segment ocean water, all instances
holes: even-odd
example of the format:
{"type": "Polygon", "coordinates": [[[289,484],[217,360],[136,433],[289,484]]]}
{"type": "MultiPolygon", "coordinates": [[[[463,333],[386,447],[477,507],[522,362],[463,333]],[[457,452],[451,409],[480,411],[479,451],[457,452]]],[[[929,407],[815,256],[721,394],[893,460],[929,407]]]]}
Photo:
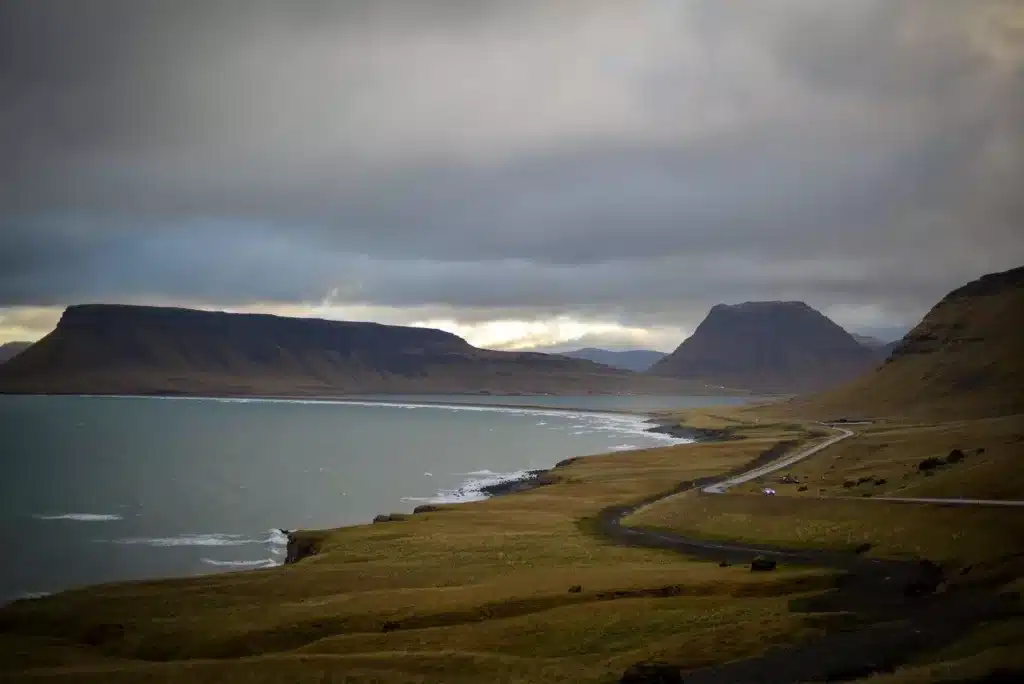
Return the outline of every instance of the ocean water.
{"type": "Polygon", "coordinates": [[[0,568],[0,601],[108,581],[189,575],[271,566],[283,560],[285,538],[276,528],[320,528],[366,523],[379,513],[407,511],[422,502],[457,502],[483,498],[479,488],[570,457],[662,445],[675,440],[645,432],[644,417],[598,413],[614,409],[649,410],[740,401],[734,398],[546,397],[473,397],[492,406],[467,405],[467,397],[376,397],[374,401],[328,402],[268,400],[90,397],[0,396],[0,542],[7,558],[0,568]],[[518,402],[550,408],[514,408],[518,402]]]}

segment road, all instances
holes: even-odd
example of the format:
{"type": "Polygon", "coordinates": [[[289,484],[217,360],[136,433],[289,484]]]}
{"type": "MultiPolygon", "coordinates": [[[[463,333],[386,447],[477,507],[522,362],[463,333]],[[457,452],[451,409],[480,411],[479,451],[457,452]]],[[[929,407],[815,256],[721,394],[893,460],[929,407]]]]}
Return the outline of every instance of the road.
{"type": "Polygon", "coordinates": [[[853,435],[853,431],[833,426],[825,425],[840,433],[825,441],[806,448],[796,453],[735,476],[730,477],[722,481],[702,488],[703,492],[713,494],[723,494],[729,488],[745,483],[794,464],[807,458],[853,435]]]}

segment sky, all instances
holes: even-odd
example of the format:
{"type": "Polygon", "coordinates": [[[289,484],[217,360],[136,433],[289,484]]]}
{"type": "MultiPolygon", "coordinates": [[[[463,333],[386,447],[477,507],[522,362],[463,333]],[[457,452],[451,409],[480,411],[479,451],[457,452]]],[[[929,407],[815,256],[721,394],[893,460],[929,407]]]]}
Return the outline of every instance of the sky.
{"type": "Polygon", "coordinates": [[[911,327],[944,293],[980,275],[1024,264],[1024,14],[1016,0],[615,0],[357,0],[28,0],[0,4],[0,340],[36,339],[51,330],[66,305],[91,302],[159,304],[440,327],[492,348],[646,347],[669,351],[694,330],[712,304],[775,299],[804,300],[852,331],[882,334],[911,327]]]}

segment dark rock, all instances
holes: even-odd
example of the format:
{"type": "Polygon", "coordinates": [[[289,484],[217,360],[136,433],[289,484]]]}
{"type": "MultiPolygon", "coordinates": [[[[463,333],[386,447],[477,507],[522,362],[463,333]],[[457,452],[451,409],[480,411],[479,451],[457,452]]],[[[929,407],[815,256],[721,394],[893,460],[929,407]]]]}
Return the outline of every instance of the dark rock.
{"type": "Polygon", "coordinates": [[[413,513],[418,514],[436,512],[441,510],[438,506],[429,504],[423,504],[415,507],[413,513]]]}
{"type": "Polygon", "coordinates": [[[798,479],[791,474],[787,474],[782,476],[779,480],[780,483],[785,484],[798,484],[798,479]]]}
{"type": "Polygon", "coordinates": [[[961,449],[954,449],[949,452],[946,458],[946,463],[953,464],[958,463],[964,459],[966,455],[961,449]]]}
{"type": "Polygon", "coordinates": [[[581,593],[582,591],[582,586],[580,585],[574,585],[569,588],[569,593],[581,593]]]}
{"type": "Polygon", "coordinates": [[[391,515],[379,514],[373,518],[373,523],[385,523],[391,521],[391,515]]]}
{"type": "Polygon", "coordinates": [[[856,484],[859,485],[869,482],[873,480],[873,476],[865,476],[858,479],[856,484]]]}
{"type": "Polygon", "coordinates": [[[945,574],[940,565],[928,560],[922,560],[914,568],[904,588],[904,595],[912,597],[926,596],[934,593],[945,580],[945,574]]]}
{"type": "Polygon", "coordinates": [[[396,621],[386,621],[382,624],[381,631],[384,632],[389,632],[394,631],[400,628],[400,624],[396,621]]]}
{"type": "Polygon", "coordinates": [[[719,567],[730,567],[731,563],[726,560],[724,560],[719,563],[719,567]]]}
{"type": "Polygon", "coordinates": [[[627,668],[619,680],[620,684],[683,684],[683,679],[679,667],[668,663],[651,661],[637,663],[627,668]]]}
{"type": "Polygon", "coordinates": [[[797,488],[799,489],[797,491],[801,492],[806,491],[808,490],[808,486],[804,485],[801,486],[797,488]]]}
{"type": "Polygon", "coordinates": [[[317,554],[319,551],[317,540],[312,538],[304,537],[295,531],[287,531],[287,537],[286,556],[284,562],[286,564],[291,564],[296,563],[303,559],[317,554]]]}
{"type": "Polygon", "coordinates": [[[862,554],[867,552],[873,548],[873,544],[866,542],[859,545],[854,549],[854,553],[858,554],[862,554]]]}
{"type": "Polygon", "coordinates": [[[751,563],[751,571],[757,572],[770,571],[776,570],[777,562],[773,559],[768,558],[764,556],[756,556],[751,563]]]}
{"type": "Polygon", "coordinates": [[[558,482],[559,478],[547,470],[540,469],[527,472],[521,479],[508,480],[485,486],[480,488],[480,492],[490,497],[500,496],[527,491],[558,482]]]}
{"type": "Polygon", "coordinates": [[[980,455],[985,453],[985,449],[984,447],[980,447],[975,450],[976,455],[977,454],[980,455]]]}
{"type": "Polygon", "coordinates": [[[930,457],[921,461],[918,465],[918,470],[924,472],[931,471],[942,466],[944,461],[934,457],[930,457]]]}
{"type": "Polygon", "coordinates": [[[676,438],[692,440],[696,442],[703,442],[726,441],[740,439],[732,429],[717,429],[689,427],[675,423],[660,423],[658,419],[653,419],[646,422],[659,424],[645,431],[658,434],[665,434],[676,438]]]}
{"type": "Polygon", "coordinates": [[[967,565],[960,570],[959,574],[962,576],[968,575],[972,570],[973,569],[973,565],[967,565]]]}
{"type": "Polygon", "coordinates": [[[855,481],[851,480],[845,480],[843,483],[843,487],[846,488],[851,488],[855,487],[857,483],[855,481]]]}
{"type": "Polygon", "coordinates": [[[883,485],[887,483],[887,480],[884,478],[880,478],[875,480],[875,483],[874,481],[875,486],[879,486],[883,485]]]}

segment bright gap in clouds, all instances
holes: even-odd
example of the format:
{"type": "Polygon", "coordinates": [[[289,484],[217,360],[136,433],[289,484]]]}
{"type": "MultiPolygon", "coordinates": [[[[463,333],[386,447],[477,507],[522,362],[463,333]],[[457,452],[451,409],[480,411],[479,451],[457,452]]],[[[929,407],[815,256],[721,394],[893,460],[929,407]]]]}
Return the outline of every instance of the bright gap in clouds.
{"type": "Polygon", "coordinates": [[[672,349],[682,339],[678,331],[656,333],[644,328],[629,327],[614,323],[600,322],[585,322],[566,317],[547,320],[495,320],[470,324],[450,319],[435,319],[412,322],[411,326],[440,329],[458,335],[476,347],[504,350],[526,350],[540,348],[564,347],[563,351],[574,347],[601,345],[614,348],[672,349]]]}

